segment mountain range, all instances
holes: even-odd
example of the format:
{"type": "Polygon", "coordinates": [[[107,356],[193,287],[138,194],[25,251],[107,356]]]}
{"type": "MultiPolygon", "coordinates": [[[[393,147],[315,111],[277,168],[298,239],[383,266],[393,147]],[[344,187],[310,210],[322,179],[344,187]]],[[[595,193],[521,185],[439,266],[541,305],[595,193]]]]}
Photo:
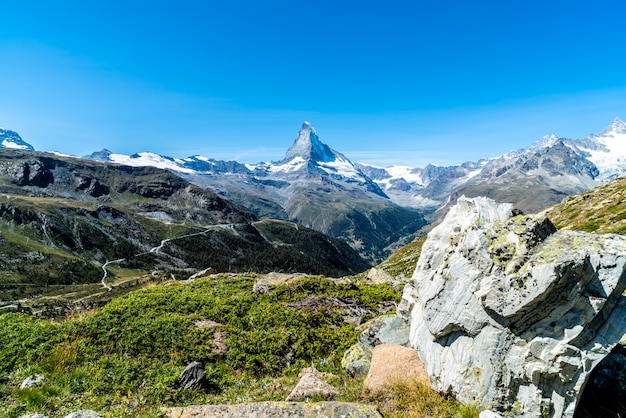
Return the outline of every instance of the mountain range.
{"type": "Polygon", "coordinates": [[[414,208],[400,206],[392,201],[375,182],[360,170],[344,155],[321,142],[315,129],[308,122],[304,122],[294,142],[281,161],[271,163],[243,164],[232,161],[218,161],[201,156],[177,159],[146,152],[129,156],[115,154],[105,150],[92,154],[86,158],[103,162],[139,166],[150,165],[170,170],[192,183],[233,200],[253,211],[258,217],[287,220],[344,240],[370,261],[380,261],[394,249],[411,240],[426,223],[422,212],[414,208]]]}
{"type": "MultiPolygon", "coordinates": [[[[260,218],[269,218],[294,222],[346,241],[370,261],[380,261],[393,250],[419,234],[422,227],[439,216],[461,195],[472,197],[481,195],[512,203],[524,212],[532,212],[559,202],[565,197],[582,192],[626,174],[626,124],[617,118],[599,134],[580,139],[560,138],[553,134],[547,135],[525,148],[509,152],[503,155],[447,167],[430,164],[423,168],[401,166],[381,167],[351,162],[346,156],[324,144],[311,124],[304,122],[293,143],[282,160],[270,163],[244,164],[234,161],[221,161],[198,155],[180,159],[143,151],[129,156],[101,150],[83,158],[106,163],[138,167],[149,166],[168,170],[193,184],[227,198],[247,208],[260,218]]],[[[16,133],[2,130],[0,134],[5,147],[32,149],[16,133]]]]}
{"type": "Polygon", "coordinates": [[[500,201],[511,202],[524,211],[531,212],[561,201],[564,197],[578,193],[626,174],[626,124],[617,118],[598,135],[591,135],[582,139],[560,138],[553,134],[547,135],[523,149],[512,151],[500,156],[448,167],[429,165],[423,168],[415,168],[396,166],[386,168],[358,165],[359,169],[376,181],[390,198],[399,204],[424,208],[439,208],[454,201],[456,196],[464,194],[469,197],[488,196],[500,201]]]}

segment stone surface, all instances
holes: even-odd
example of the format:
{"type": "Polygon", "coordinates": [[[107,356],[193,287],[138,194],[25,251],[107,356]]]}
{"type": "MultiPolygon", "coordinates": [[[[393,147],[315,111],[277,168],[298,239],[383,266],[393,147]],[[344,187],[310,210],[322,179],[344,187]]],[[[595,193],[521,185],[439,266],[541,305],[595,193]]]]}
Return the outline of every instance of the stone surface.
{"type": "Polygon", "coordinates": [[[323,381],[320,374],[316,369],[311,367],[302,369],[299,376],[301,378],[299,382],[289,395],[287,396],[286,401],[296,401],[305,399],[309,399],[316,396],[320,396],[326,398],[331,398],[340,394],[339,390],[323,381]]]}
{"type": "Polygon", "coordinates": [[[556,231],[550,221],[538,215],[511,217],[513,210],[510,204],[498,204],[489,199],[461,197],[442,223],[429,233],[410,284],[405,287],[398,313],[410,322],[410,344],[418,350],[435,390],[452,394],[463,403],[478,402],[503,415],[521,417],[572,417],[582,390],[592,370],[617,344],[626,331],[626,299],[623,295],[625,289],[626,237],[610,235],[599,235],[569,231],[556,231]]]}
{"type": "Polygon", "coordinates": [[[407,322],[402,318],[394,314],[395,315],[385,315],[375,318],[356,328],[360,333],[358,337],[358,342],[347,350],[342,359],[342,367],[348,371],[351,375],[366,374],[369,369],[373,349],[378,345],[383,344],[391,344],[408,346],[409,340],[409,327],[407,322]]]}
{"type": "Polygon", "coordinates": [[[408,279],[403,276],[395,276],[381,269],[374,267],[368,271],[367,278],[367,283],[378,284],[382,284],[386,283],[391,285],[395,287],[400,286],[404,286],[408,279]]]}
{"type": "Polygon", "coordinates": [[[253,292],[262,294],[266,293],[275,288],[281,285],[292,283],[308,276],[300,273],[290,273],[292,274],[272,272],[262,276],[257,279],[253,287],[253,292]]]}
{"type": "Polygon", "coordinates": [[[49,418],[48,416],[43,414],[37,413],[32,413],[34,414],[30,414],[20,415],[19,418],[49,418]]]}
{"type": "Polygon", "coordinates": [[[480,412],[479,418],[501,418],[503,417],[499,414],[489,410],[485,410],[480,412]]]}
{"type": "Polygon", "coordinates": [[[421,360],[416,350],[411,348],[398,345],[382,344],[375,347],[372,354],[371,366],[363,384],[364,388],[374,392],[376,391],[383,390],[390,385],[401,383],[409,383],[420,382],[428,384],[428,376],[421,360]]]}
{"type": "Polygon", "coordinates": [[[70,414],[64,417],[65,418],[101,418],[101,415],[99,414],[95,411],[87,409],[79,411],[70,414]]]}
{"type": "Polygon", "coordinates": [[[30,375],[32,376],[28,376],[21,384],[20,387],[21,389],[38,387],[42,386],[44,378],[40,375],[30,375]]]}
{"type": "Polygon", "coordinates": [[[359,343],[356,343],[345,351],[341,364],[342,368],[346,370],[349,374],[353,376],[366,374],[369,370],[371,362],[371,351],[367,352],[363,344],[359,343]]]}
{"type": "Polygon", "coordinates": [[[190,363],[176,380],[176,388],[183,390],[204,387],[206,384],[206,372],[202,363],[195,361],[190,363]]]}
{"type": "Polygon", "coordinates": [[[382,418],[374,406],[364,404],[340,402],[317,402],[313,403],[293,402],[261,402],[248,404],[230,405],[210,405],[168,408],[164,410],[167,418],[239,418],[243,417],[250,418],[291,418],[295,417],[304,418],[337,417],[348,418],[382,418]]]}

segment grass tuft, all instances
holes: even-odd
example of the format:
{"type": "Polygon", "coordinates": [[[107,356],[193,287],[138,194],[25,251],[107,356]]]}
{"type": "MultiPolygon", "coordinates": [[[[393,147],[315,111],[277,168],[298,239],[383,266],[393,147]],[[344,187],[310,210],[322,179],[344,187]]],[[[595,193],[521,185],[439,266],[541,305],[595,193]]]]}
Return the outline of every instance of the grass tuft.
{"type": "Polygon", "coordinates": [[[461,418],[477,418],[481,410],[474,406],[462,404],[450,397],[438,393],[431,389],[427,384],[419,382],[402,380],[390,385],[384,390],[373,392],[365,391],[364,398],[368,401],[377,404],[383,416],[387,418],[415,418],[438,417],[461,418]]]}

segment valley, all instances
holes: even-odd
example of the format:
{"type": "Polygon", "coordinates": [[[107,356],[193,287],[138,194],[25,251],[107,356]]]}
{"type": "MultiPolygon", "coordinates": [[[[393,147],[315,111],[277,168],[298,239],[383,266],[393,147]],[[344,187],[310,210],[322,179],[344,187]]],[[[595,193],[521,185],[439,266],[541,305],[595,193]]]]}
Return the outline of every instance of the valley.
{"type": "MultiPolygon", "coordinates": [[[[337,400],[373,404],[386,417],[417,416],[478,417],[485,405],[468,401],[469,379],[456,396],[462,403],[434,392],[429,385],[399,386],[377,394],[363,390],[364,376],[354,373],[362,357],[345,366],[347,353],[371,350],[386,338],[398,342],[407,330],[401,327],[381,332],[380,321],[410,321],[407,308],[415,294],[437,294],[435,290],[414,288],[416,266],[443,286],[453,286],[456,297],[422,308],[434,316],[465,307],[458,282],[481,269],[460,271],[452,253],[464,257],[483,251],[492,252],[492,272],[534,269],[534,259],[525,267],[505,265],[534,255],[532,246],[557,230],[621,236],[626,230],[626,186],[615,143],[626,135],[626,127],[618,118],[599,135],[578,141],[548,136],[529,147],[498,157],[453,167],[379,168],[356,163],[321,142],[312,126],[306,122],[281,162],[247,165],[198,157],[176,159],[145,153],[124,157],[105,151],[82,159],[16,147],[0,149],[0,338],[8,343],[0,351],[0,414],[16,418],[27,412],[43,411],[59,417],[79,408],[94,408],[106,416],[163,416],[169,414],[164,408],[192,404],[232,404],[285,400],[303,366],[315,365],[342,393],[337,400]],[[476,195],[511,203],[505,211],[494,203],[476,211],[482,216],[504,216],[492,226],[479,219],[466,230],[468,220],[457,214],[464,227],[444,232],[440,244],[427,244],[425,257],[442,263],[438,271],[420,258],[427,236],[459,201],[464,205],[476,195]],[[190,361],[201,361],[207,374],[206,386],[188,391],[177,390],[177,377],[190,361]],[[19,382],[34,373],[44,374],[48,383],[32,390],[18,389],[19,382]],[[473,249],[481,229],[493,244],[482,249],[473,249]],[[525,231],[520,224],[536,217],[551,220],[525,231]],[[408,392],[426,397],[399,405],[408,392]],[[515,246],[511,233],[530,241],[515,246]],[[504,229],[504,239],[488,235],[504,229]]],[[[493,320],[492,326],[534,320],[536,315],[523,311],[503,321],[499,299],[526,293],[517,277],[508,294],[493,290],[481,301],[489,306],[480,327],[493,320]]],[[[440,338],[446,350],[478,332],[454,319],[429,337],[412,345],[423,347],[440,338]]],[[[503,392],[517,390],[520,381],[490,393],[501,412],[516,414],[503,392]]],[[[588,314],[603,303],[598,285],[590,284],[588,314]]],[[[432,371],[438,347],[422,352],[432,371]]],[[[483,375],[470,366],[465,374],[483,383],[483,375]]],[[[519,331],[503,330],[501,348],[519,331]]],[[[609,308],[621,309],[620,296],[611,295],[609,308]]],[[[561,253],[561,247],[547,250],[545,259],[561,253]]],[[[445,371],[435,377],[451,388],[445,371]]],[[[563,238],[569,244],[596,240],[563,238]]],[[[621,256],[619,244],[589,244],[615,246],[616,260],[621,256]]],[[[527,409],[537,407],[521,393],[527,409]]],[[[584,400],[580,411],[595,410],[584,400]]],[[[595,253],[581,258],[601,259],[595,253]]]]}

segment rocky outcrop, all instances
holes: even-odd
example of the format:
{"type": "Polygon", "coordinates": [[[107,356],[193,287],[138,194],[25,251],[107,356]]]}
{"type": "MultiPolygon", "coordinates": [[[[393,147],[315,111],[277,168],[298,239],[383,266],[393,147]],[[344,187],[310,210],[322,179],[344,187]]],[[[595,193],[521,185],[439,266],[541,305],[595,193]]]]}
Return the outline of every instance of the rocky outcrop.
{"type": "Polygon", "coordinates": [[[206,387],[207,383],[206,378],[206,372],[202,363],[195,361],[189,364],[179,376],[176,380],[176,387],[181,390],[185,390],[190,389],[206,387]]]}
{"type": "Polygon", "coordinates": [[[496,412],[519,417],[572,417],[583,388],[595,366],[614,348],[626,331],[626,299],[623,295],[626,285],[626,237],[556,230],[550,221],[541,216],[513,215],[511,204],[498,204],[487,198],[469,199],[462,197],[440,225],[433,229],[424,245],[411,282],[405,289],[398,312],[410,321],[410,344],[417,349],[429,375],[431,384],[438,391],[452,393],[459,401],[480,403],[496,412]]]}
{"type": "Polygon", "coordinates": [[[373,405],[341,402],[316,402],[312,403],[294,402],[260,402],[247,404],[231,405],[210,405],[168,408],[165,412],[166,417],[171,418],[214,417],[225,418],[258,417],[289,418],[296,417],[307,418],[330,417],[359,418],[382,418],[373,405]]]}
{"type": "Polygon", "coordinates": [[[273,272],[260,276],[255,282],[253,288],[253,292],[263,294],[267,293],[279,286],[289,284],[303,279],[304,278],[309,277],[305,274],[301,273],[290,273],[292,274],[284,273],[273,272]]]}

